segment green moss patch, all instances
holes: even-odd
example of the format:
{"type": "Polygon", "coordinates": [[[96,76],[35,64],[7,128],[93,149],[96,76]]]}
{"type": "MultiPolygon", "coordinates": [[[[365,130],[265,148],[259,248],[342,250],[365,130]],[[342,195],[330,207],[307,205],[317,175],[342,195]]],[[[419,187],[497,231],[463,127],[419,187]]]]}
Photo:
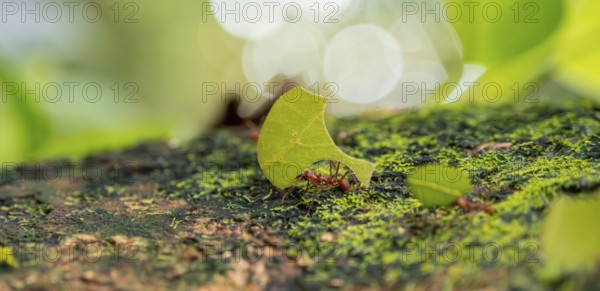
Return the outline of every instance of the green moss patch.
{"type": "MultiPolygon", "coordinates": [[[[400,287],[422,289],[438,287],[477,288],[518,288],[534,286],[544,290],[559,287],[598,287],[592,275],[578,274],[561,277],[547,275],[539,240],[542,221],[552,200],[561,195],[586,195],[600,186],[600,108],[584,99],[556,104],[516,104],[481,107],[441,107],[408,112],[376,120],[361,118],[331,120],[329,127],[339,147],[348,155],[378,163],[370,186],[343,193],[334,189],[305,188],[305,182],[299,182],[282,203],[283,192],[270,185],[259,169],[256,159],[256,144],[247,138],[243,129],[221,129],[175,149],[159,143],[144,144],[122,152],[94,155],[80,161],[61,161],[78,164],[71,167],[73,175],[59,180],[21,178],[18,167],[3,173],[0,189],[0,250],[10,250],[18,264],[0,266],[0,283],[13,288],[40,286],[60,288],[85,286],[183,288],[191,286],[238,287],[248,285],[260,288],[302,286],[306,288],[337,288],[370,287],[381,289],[400,287]],[[461,168],[467,171],[474,187],[467,197],[473,201],[492,205],[494,213],[471,212],[455,207],[425,208],[409,191],[405,177],[414,167],[430,163],[461,168]],[[74,257],[62,256],[55,261],[34,256],[66,242],[74,242],[74,257]],[[500,149],[479,146],[491,143],[511,144],[500,149]],[[37,246],[43,250],[22,253],[23,248],[37,246]],[[101,170],[101,175],[89,175],[92,168],[101,170]],[[101,254],[92,253],[96,247],[103,250],[101,254]]],[[[326,162],[315,166],[325,173],[329,171],[326,162]]]]}

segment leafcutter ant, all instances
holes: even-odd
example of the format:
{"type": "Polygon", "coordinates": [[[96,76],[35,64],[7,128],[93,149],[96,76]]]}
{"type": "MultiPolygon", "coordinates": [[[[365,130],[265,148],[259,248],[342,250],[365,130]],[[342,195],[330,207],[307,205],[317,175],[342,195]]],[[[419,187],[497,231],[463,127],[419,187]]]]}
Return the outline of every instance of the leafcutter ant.
{"type": "MultiPolygon", "coordinates": [[[[307,181],[306,187],[305,191],[308,191],[308,187],[312,184],[315,188],[319,190],[327,188],[332,188],[337,189],[344,193],[348,192],[351,187],[350,182],[345,178],[349,175],[349,170],[347,171],[339,178],[339,171],[341,163],[338,161],[335,171],[335,173],[333,172],[334,162],[330,160],[329,163],[329,169],[330,171],[329,176],[323,175],[314,171],[310,170],[304,171],[298,178],[298,182],[303,181],[307,181]]],[[[356,185],[360,185],[355,179],[353,174],[350,174],[350,177],[355,181],[356,185]]],[[[282,198],[282,203],[289,192],[289,190],[282,198]]]]}
{"type": "Polygon", "coordinates": [[[248,138],[252,140],[254,143],[258,142],[260,135],[260,128],[264,123],[266,119],[266,116],[262,116],[260,119],[260,125],[257,125],[253,120],[249,119],[244,119],[243,123],[246,128],[247,126],[248,132],[248,138]]]}
{"type": "Polygon", "coordinates": [[[467,198],[463,197],[461,197],[454,203],[460,208],[465,209],[469,211],[482,211],[488,214],[492,214],[493,210],[492,210],[491,206],[483,204],[471,202],[467,198]]]}
{"type": "Polygon", "coordinates": [[[260,130],[256,124],[251,120],[249,119],[245,119],[243,122],[245,126],[249,129],[248,138],[249,138],[254,142],[258,142],[258,141],[260,134],[260,130]]]}

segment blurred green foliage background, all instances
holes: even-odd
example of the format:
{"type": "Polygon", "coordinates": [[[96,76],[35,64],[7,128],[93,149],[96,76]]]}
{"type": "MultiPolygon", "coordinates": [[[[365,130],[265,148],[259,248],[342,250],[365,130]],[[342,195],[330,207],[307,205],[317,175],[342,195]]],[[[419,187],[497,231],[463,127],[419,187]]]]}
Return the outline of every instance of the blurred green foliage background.
{"type": "MultiPolygon", "coordinates": [[[[202,1],[181,0],[172,2],[156,1],[96,2],[104,12],[99,22],[85,21],[76,13],[74,22],[48,23],[42,25],[27,25],[18,20],[0,22],[0,81],[3,85],[0,107],[0,162],[15,162],[80,155],[97,151],[121,148],[143,140],[175,138],[185,140],[202,133],[224,112],[225,104],[218,98],[202,99],[202,82],[223,82],[244,81],[238,49],[243,42],[227,35],[212,17],[203,22],[202,1]],[[71,102],[65,92],[58,102],[36,101],[35,84],[66,83],[79,83],[71,102]],[[82,87],[91,83],[100,85],[103,94],[94,102],[86,101],[82,87]],[[16,91],[7,84],[28,85],[16,91]]],[[[462,42],[464,62],[481,64],[489,68],[481,80],[500,83],[508,92],[515,82],[522,84],[530,81],[557,84],[562,94],[552,94],[552,90],[534,90],[544,98],[568,98],[569,94],[600,98],[600,21],[595,14],[600,10],[600,2],[595,0],[494,0],[509,16],[495,22],[476,14],[472,21],[464,16],[453,24],[462,42]]],[[[472,5],[473,0],[448,0],[461,5],[472,5]]],[[[527,96],[534,89],[524,88],[520,95],[527,96]]],[[[481,5],[490,2],[481,0],[481,5]]],[[[82,6],[90,1],[81,1],[82,6]]]]}

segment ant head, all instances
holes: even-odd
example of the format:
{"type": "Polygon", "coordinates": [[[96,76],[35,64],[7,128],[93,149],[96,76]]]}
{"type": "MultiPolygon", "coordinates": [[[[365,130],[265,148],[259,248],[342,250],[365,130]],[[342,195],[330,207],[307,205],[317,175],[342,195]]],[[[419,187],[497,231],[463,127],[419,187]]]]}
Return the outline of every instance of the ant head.
{"type": "Polygon", "coordinates": [[[318,179],[318,177],[316,173],[311,171],[305,171],[301,176],[303,179],[308,180],[314,180],[318,179]]]}

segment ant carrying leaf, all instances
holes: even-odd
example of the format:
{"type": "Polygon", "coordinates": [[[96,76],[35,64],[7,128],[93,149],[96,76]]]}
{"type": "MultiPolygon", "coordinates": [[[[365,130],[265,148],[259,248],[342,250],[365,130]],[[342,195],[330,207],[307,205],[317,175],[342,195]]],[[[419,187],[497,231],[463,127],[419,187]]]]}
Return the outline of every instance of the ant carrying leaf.
{"type": "MultiPolygon", "coordinates": [[[[319,161],[333,160],[338,161],[347,166],[361,183],[368,186],[375,168],[375,164],[349,156],[341,151],[336,145],[329,134],[325,125],[324,113],[328,100],[304,89],[296,87],[285,94],[275,102],[262,127],[257,146],[257,156],[260,167],[268,180],[279,189],[284,189],[294,185],[295,181],[289,177],[302,177],[306,168],[319,161]]],[[[325,184],[328,180],[318,176],[304,175],[305,179],[316,178],[310,180],[318,184],[325,184]]],[[[337,185],[341,182],[330,181],[337,185]]]]}
{"type": "MultiPolygon", "coordinates": [[[[351,189],[351,185],[347,178],[348,176],[359,189],[360,187],[360,183],[353,173],[350,173],[350,170],[346,170],[344,174],[340,176],[339,174],[341,162],[337,162],[334,173],[334,163],[331,159],[329,162],[329,175],[325,175],[312,170],[307,170],[298,176],[296,184],[288,190],[282,198],[281,202],[283,202],[287,196],[299,182],[306,181],[306,185],[305,192],[308,192],[309,188],[311,185],[319,192],[322,190],[338,190],[345,194],[351,189]]],[[[314,200],[311,200],[308,210],[307,215],[310,213],[314,200]]]]}
{"type": "MultiPolygon", "coordinates": [[[[244,126],[248,128],[249,132],[248,133],[248,138],[252,140],[254,142],[258,142],[258,141],[260,134],[260,129],[258,125],[250,119],[245,119],[243,122],[244,126]]],[[[264,123],[264,116],[261,120],[261,124],[264,123]]]]}
{"type": "MultiPolygon", "coordinates": [[[[360,183],[352,173],[351,175],[348,169],[340,178],[339,173],[341,162],[338,162],[335,171],[335,173],[333,172],[334,162],[330,160],[329,163],[329,176],[327,176],[311,170],[307,170],[302,173],[298,178],[297,183],[301,181],[307,181],[305,191],[308,191],[309,186],[312,185],[318,190],[329,189],[335,189],[339,190],[344,193],[348,192],[351,187],[350,182],[345,178],[350,174],[349,176],[357,187],[360,187],[360,183]]],[[[282,203],[291,190],[291,187],[285,194],[282,198],[282,203]]]]}
{"type": "Polygon", "coordinates": [[[469,201],[466,197],[460,197],[455,203],[455,205],[459,207],[468,211],[476,211],[476,212],[480,211],[484,212],[488,214],[492,214],[493,211],[491,206],[474,202],[469,201]]]}

